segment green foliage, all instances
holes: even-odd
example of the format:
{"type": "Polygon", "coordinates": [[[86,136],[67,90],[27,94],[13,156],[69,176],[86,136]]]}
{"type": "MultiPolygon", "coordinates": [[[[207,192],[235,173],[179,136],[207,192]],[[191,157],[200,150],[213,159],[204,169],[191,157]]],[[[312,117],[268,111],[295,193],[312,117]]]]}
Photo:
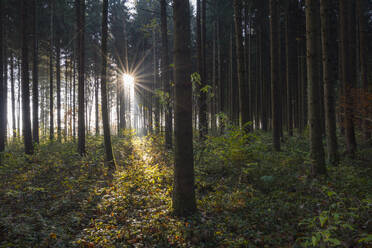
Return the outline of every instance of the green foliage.
{"type": "Polygon", "coordinates": [[[174,217],[172,213],[173,154],[164,149],[164,138],[160,136],[136,137],[134,132],[127,130],[120,137],[113,137],[113,148],[119,168],[111,182],[104,177],[107,172],[103,164],[103,154],[102,137],[87,137],[87,156],[83,158],[76,153],[76,146],[72,141],[63,144],[42,142],[35,156],[24,156],[20,142],[12,143],[4,154],[0,172],[0,247],[369,247],[372,241],[370,216],[372,201],[370,174],[372,169],[365,160],[342,160],[338,167],[328,167],[329,177],[314,179],[309,177],[308,152],[308,142],[302,137],[291,137],[283,145],[283,153],[272,152],[271,136],[260,132],[246,133],[237,127],[229,125],[226,118],[225,132],[217,137],[208,137],[203,144],[195,141],[195,179],[198,208],[198,213],[185,219],[174,217]]]}

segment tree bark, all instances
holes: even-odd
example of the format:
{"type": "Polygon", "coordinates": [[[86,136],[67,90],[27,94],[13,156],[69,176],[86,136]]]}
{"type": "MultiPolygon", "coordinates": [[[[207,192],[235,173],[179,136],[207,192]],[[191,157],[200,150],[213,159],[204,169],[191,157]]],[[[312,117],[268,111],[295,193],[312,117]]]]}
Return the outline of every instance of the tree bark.
{"type": "Polygon", "coordinates": [[[355,65],[355,23],[354,2],[347,0],[340,0],[340,13],[341,35],[342,67],[342,76],[344,95],[344,114],[346,137],[347,153],[352,157],[354,156],[356,148],[356,144],[354,127],[353,118],[353,101],[351,92],[354,87],[356,78],[355,65]]]}
{"type": "Polygon", "coordinates": [[[84,49],[85,17],[85,0],[76,0],[77,20],[78,36],[77,34],[78,39],[77,43],[78,57],[78,151],[81,156],[85,155],[86,151],[85,150],[85,119],[84,121],[85,108],[84,104],[85,98],[85,86],[84,79],[85,75],[84,66],[84,59],[85,53],[84,49]]]}
{"type": "Polygon", "coordinates": [[[173,130],[172,115],[171,96],[172,98],[170,83],[170,70],[168,52],[169,54],[168,41],[167,15],[166,5],[167,6],[166,0],[160,0],[161,12],[161,28],[162,50],[162,54],[161,63],[162,71],[161,75],[162,79],[162,84],[164,85],[165,91],[167,98],[165,109],[165,145],[168,149],[172,148],[172,136],[173,130]]]}
{"type": "Polygon", "coordinates": [[[326,174],[326,170],[324,158],[324,151],[322,142],[321,121],[321,106],[319,100],[321,96],[319,95],[320,91],[320,49],[319,44],[320,36],[319,27],[320,25],[319,20],[320,12],[319,0],[306,0],[306,33],[307,55],[307,64],[308,86],[308,100],[310,139],[310,155],[312,166],[312,174],[315,176],[326,174]]]}
{"type": "Polygon", "coordinates": [[[14,58],[12,53],[10,60],[10,68],[11,86],[11,98],[12,108],[11,106],[12,112],[12,134],[13,138],[16,138],[17,133],[16,122],[16,115],[15,96],[15,91],[14,72],[14,58]]]}
{"type": "Polygon", "coordinates": [[[108,0],[103,0],[102,21],[102,41],[101,45],[102,45],[101,49],[102,57],[101,80],[101,94],[102,116],[104,136],[105,157],[105,161],[110,171],[110,172],[114,171],[116,166],[115,163],[112,150],[110,130],[108,109],[107,102],[107,70],[107,47],[108,25],[108,0]]]}
{"type": "Polygon", "coordinates": [[[33,127],[33,143],[39,143],[39,105],[38,76],[38,47],[37,26],[37,15],[36,11],[37,7],[37,1],[33,0],[32,5],[33,5],[32,10],[33,17],[32,21],[33,27],[33,74],[32,79],[33,77],[32,94],[32,105],[33,109],[32,113],[33,113],[32,119],[33,127]]]}
{"type": "Polygon", "coordinates": [[[286,61],[287,67],[286,65],[287,77],[287,121],[289,136],[293,136],[293,122],[294,110],[293,112],[294,106],[294,88],[296,83],[297,77],[297,69],[296,71],[297,64],[296,31],[296,23],[295,14],[297,6],[297,0],[289,0],[288,5],[286,16],[286,61]]]}
{"type": "Polygon", "coordinates": [[[190,8],[188,0],[173,0],[174,20],[174,40],[175,88],[175,155],[174,178],[173,208],[176,215],[183,216],[187,216],[196,211],[196,204],[194,186],[193,140],[192,123],[192,87],[190,75],[192,62],[191,64],[190,35],[190,8]]]}
{"type": "MultiPolygon", "coordinates": [[[[369,82],[368,81],[368,74],[369,68],[368,59],[369,49],[367,36],[368,32],[367,21],[367,14],[366,7],[367,5],[366,0],[357,0],[357,11],[358,15],[359,33],[359,48],[360,64],[361,74],[363,93],[363,106],[368,106],[368,99],[366,96],[369,90],[368,89],[369,82]]],[[[371,123],[367,120],[363,120],[362,126],[364,139],[367,141],[371,139],[371,128],[370,130],[371,123]]]]}
{"type": "Polygon", "coordinates": [[[245,125],[250,121],[249,108],[248,90],[247,83],[245,79],[245,75],[244,52],[242,32],[242,4],[241,0],[234,0],[234,12],[235,34],[236,49],[237,63],[238,73],[239,95],[239,113],[240,111],[239,123],[240,127],[249,132],[249,127],[245,125]]]}
{"type": "Polygon", "coordinates": [[[334,97],[335,95],[335,87],[337,83],[337,68],[334,67],[338,65],[333,61],[336,61],[337,47],[336,41],[332,35],[336,27],[332,21],[332,9],[331,0],[320,0],[321,22],[322,47],[323,65],[324,98],[325,109],[326,129],[326,134],[328,158],[329,162],[334,165],[337,165],[339,160],[337,139],[336,130],[336,124],[335,101],[334,97]]]}
{"type": "Polygon", "coordinates": [[[25,151],[26,154],[33,154],[33,149],[31,129],[30,108],[29,76],[28,51],[28,45],[27,47],[28,41],[27,37],[28,35],[28,30],[27,23],[28,25],[27,4],[27,0],[21,0],[21,11],[22,15],[21,19],[22,41],[22,101],[22,126],[24,139],[25,151]]]}
{"type": "Polygon", "coordinates": [[[54,73],[53,66],[53,43],[54,37],[53,32],[54,34],[54,27],[53,29],[54,23],[54,0],[50,0],[51,2],[51,7],[50,5],[51,10],[50,23],[50,55],[49,53],[50,59],[49,63],[50,83],[50,124],[50,133],[49,137],[51,141],[52,140],[54,139],[54,105],[53,83],[53,71],[54,73]]]}
{"type": "MultiPolygon", "coordinates": [[[[3,104],[4,106],[3,89],[4,89],[3,84],[4,86],[3,77],[3,73],[4,75],[3,68],[3,41],[3,1],[0,1],[0,97],[0,115],[1,119],[5,118],[3,104]]],[[[3,121],[0,121],[0,152],[3,152],[5,149],[5,128],[3,124],[3,121]]]]}
{"type": "Polygon", "coordinates": [[[60,53],[61,55],[60,40],[58,36],[57,35],[56,44],[56,77],[57,105],[57,137],[58,141],[61,141],[61,95],[61,74],[60,53]]]}
{"type": "Polygon", "coordinates": [[[271,37],[270,41],[271,47],[270,45],[271,55],[271,88],[272,110],[272,114],[273,144],[275,151],[280,151],[280,112],[279,108],[280,104],[279,91],[280,80],[279,75],[279,48],[280,50],[279,43],[279,33],[280,29],[279,20],[279,4],[277,0],[270,0],[270,37],[271,37]]]}

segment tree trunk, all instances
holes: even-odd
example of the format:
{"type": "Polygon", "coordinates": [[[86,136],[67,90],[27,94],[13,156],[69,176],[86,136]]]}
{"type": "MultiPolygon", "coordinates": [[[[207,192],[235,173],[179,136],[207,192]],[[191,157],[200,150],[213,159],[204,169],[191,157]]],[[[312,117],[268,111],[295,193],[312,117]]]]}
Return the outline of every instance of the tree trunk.
{"type": "Polygon", "coordinates": [[[273,140],[273,146],[276,151],[280,151],[280,115],[279,105],[280,107],[279,99],[280,101],[279,94],[279,87],[280,83],[279,72],[279,48],[280,50],[279,43],[279,32],[280,28],[279,21],[279,4],[277,0],[270,0],[270,26],[271,62],[271,89],[272,111],[272,118],[273,140]]]}
{"type": "Polygon", "coordinates": [[[49,65],[50,67],[50,72],[49,70],[50,76],[50,136],[50,140],[54,140],[54,116],[53,107],[54,103],[53,86],[53,42],[54,36],[53,34],[54,30],[53,25],[54,27],[54,0],[51,0],[51,4],[50,9],[51,7],[50,32],[50,55],[49,53],[50,59],[49,65]]]}
{"type": "Polygon", "coordinates": [[[16,138],[17,133],[16,122],[16,115],[15,96],[15,91],[14,72],[14,58],[12,53],[11,57],[10,66],[11,88],[11,98],[12,108],[11,106],[12,112],[12,132],[13,138],[16,138]]]}
{"type": "MultiPolygon", "coordinates": [[[[357,0],[357,7],[359,30],[359,48],[360,64],[361,74],[363,93],[363,107],[368,105],[368,99],[366,95],[368,92],[368,84],[369,86],[368,77],[368,54],[370,54],[368,43],[367,34],[368,34],[367,19],[368,15],[366,9],[367,4],[365,0],[357,0]]],[[[370,123],[371,121],[366,120],[362,120],[362,126],[364,139],[367,141],[371,139],[371,131],[370,127],[372,123],[370,123]]]]}
{"type": "MultiPolygon", "coordinates": [[[[95,112],[95,129],[97,137],[100,133],[99,124],[99,77],[97,76],[98,74],[98,66],[96,67],[95,76],[95,112]]],[[[95,53],[95,61],[96,65],[98,64],[97,57],[97,53],[95,53]]]]}
{"type": "Polygon", "coordinates": [[[307,55],[307,64],[308,86],[308,100],[310,139],[310,155],[312,166],[312,174],[315,176],[323,174],[326,174],[326,170],[324,158],[324,151],[322,142],[321,121],[320,88],[320,52],[319,41],[320,37],[319,26],[320,25],[319,20],[320,13],[319,12],[320,8],[318,0],[306,0],[306,33],[307,55]]]}
{"type": "MultiPolygon", "coordinates": [[[[3,89],[3,84],[4,86],[3,77],[3,73],[4,75],[3,68],[3,41],[3,1],[0,1],[0,97],[0,115],[1,119],[5,118],[3,104],[4,106],[3,89]]],[[[5,128],[3,124],[3,121],[0,121],[0,152],[3,152],[5,148],[5,128]]]]}
{"type": "Polygon", "coordinates": [[[84,59],[85,53],[84,49],[85,17],[85,0],[76,0],[77,19],[78,37],[77,43],[78,59],[78,150],[79,154],[83,156],[86,153],[85,148],[85,119],[84,121],[85,108],[84,104],[85,98],[84,79],[85,75],[84,66],[84,59]]]}
{"type": "Polygon", "coordinates": [[[168,53],[169,53],[168,48],[168,39],[167,16],[167,12],[166,7],[167,5],[166,0],[160,0],[161,8],[161,29],[162,49],[161,68],[162,66],[161,74],[162,80],[167,98],[165,109],[165,145],[168,149],[172,148],[172,136],[173,130],[172,116],[171,95],[170,78],[169,74],[170,74],[169,60],[168,53]]]}
{"type": "Polygon", "coordinates": [[[24,139],[25,151],[26,154],[33,154],[33,149],[31,129],[30,108],[29,76],[28,51],[28,45],[27,47],[28,41],[28,26],[27,28],[28,21],[27,8],[26,4],[27,0],[22,0],[21,5],[21,11],[22,15],[21,19],[22,41],[22,126],[24,139]]]}
{"type": "Polygon", "coordinates": [[[33,143],[39,143],[39,105],[38,100],[39,102],[38,80],[38,47],[37,26],[37,16],[36,9],[37,1],[33,0],[32,5],[32,10],[33,18],[32,22],[33,26],[33,74],[32,78],[33,78],[32,92],[33,96],[32,97],[33,117],[32,115],[33,121],[32,119],[33,127],[33,143]]]}
{"type": "Polygon", "coordinates": [[[192,62],[191,64],[190,35],[190,8],[188,0],[173,0],[174,20],[174,43],[175,85],[176,89],[175,94],[175,152],[174,183],[173,206],[175,214],[181,216],[187,216],[196,211],[196,204],[194,186],[193,140],[192,123],[192,86],[190,78],[192,62]]]}
{"type": "Polygon", "coordinates": [[[234,0],[234,12],[235,34],[236,49],[237,63],[238,73],[239,95],[239,113],[240,111],[239,123],[240,127],[245,129],[247,132],[250,128],[245,125],[250,121],[249,112],[249,103],[250,99],[248,99],[248,94],[247,83],[245,79],[245,75],[244,52],[242,32],[242,4],[241,0],[234,0]]]}
{"type": "Polygon", "coordinates": [[[294,89],[297,79],[297,69],[296,71],[297,64],[296,32],[296,21],[295,16],[297,5],[297,0],[290,0],[288,3],[288,7],[286,15],[286,55],[287,87],[287,120],[288,130],[289,136],[293,136],[293,122],[294,110],[293,112],[294,106],[294,89]]]}
{"type": "Polygon", "coordinates": [[[107,102],[107,71],[106,73],[107,67],[107,47],[108,25],[108,0],[103,0],[102,21],[102,41],[101,46],[102,44],[101,51],[102,56],[101,81],[101,98],[102,112],[102,116],[104,135],[105,159],[105,163],[106,161],[108,167],[111,172],[115,170],[115,163],[112,150],[110,131],[109,118],[107,102]]]}
{"type": "Polygon", "coordinates": [[[353,101],[351,92],[354,88],[356,78],[355,65],[355,23],[355,15],[353,6],[355,2],[347,0],[340,0],[340,13],[341,35],[342,67],[342,76],[344,95],[344,113],[346,137],[347,151],[350,156],[353,157],[356,149],[356,144],[354,127],[353,118],[353,101]]]}
{"type": "Polygon", "coordinates": [[[56,84],[57,90],[56,88],[57,94],[57,137],[58,141],[61,141],[61,96],[61,73],[60,54],[61,54],[60,41],[59,36],[56,41],[57,42],[56,47],[56,84]]]}
{"type": "Polygon", "coordinates": [[[337,43],[332,34],[336,28],[336,25],[332,25],[332,15],[332,11],[331,0],[320,0],[321,22],[322,45],[323,67],[324,96],[326,127],[327,149],[329,162],[334,165],[337,165],[339,160],[337,139],[336,132],[336,125],[335,102],[334,95],[335,97],[335,87],[337,83],[337,72],[335,67],[337,64],[333,61],[337,60],[336,56],[337,52],[337,43]]]}

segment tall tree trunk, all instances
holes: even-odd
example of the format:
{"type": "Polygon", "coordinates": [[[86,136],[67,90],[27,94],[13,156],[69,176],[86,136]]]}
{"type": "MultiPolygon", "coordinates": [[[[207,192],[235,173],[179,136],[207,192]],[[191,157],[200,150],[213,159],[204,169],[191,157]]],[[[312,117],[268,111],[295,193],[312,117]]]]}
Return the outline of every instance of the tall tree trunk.
{"type": "MultiPolygon", "coordinates": [[[[119,135],[122,135],[126,125],[125,112],[125,87],[124,83],[125,83],[121,77],[120,80],[121,83],[119,88],[120,90],[119,96],[120,96],[119,100],[120,104],[120,131],[119,135]]],[[[123,59],[123,65],[127,59],[127,51],[126,42],[124,42],[123,49],[123,55],[122,53],[123,59]]],[[[124,17],[123,26],[123,31],[124,39],[126,39],[126,21],[124,17]]],[[[125,67],[124,69],[125,73],[127,69],[125,67]]]]}
{"type": "Polygon", "coordinates": [[[289,135],[292,136],[293,134],[293,119],[294,113],[293,109],[294,101],[294,89],[297,79],[297,73],[296,66],[297,68],[296,37],[296,22],[295,15],[297,8],[297,0],[290,0],[288,3],[288,8],[286,14],[286,61],[287,67],[286,65],[287,77],[287,120],[289,135]]]}
{"type": "Polygon", "coordinates": [[[244,126],[250,121],[249,108],[249,103],[250,99],[248,99],[248,94],[247,83],[245,79],[245,75],[244,52],[243,44],[242,29],[242,4],[241,0],[234,0],[234,12],[235,34],[236,49],[237,63],[238,73],[239,95],[239,113],[240,111],[239,123],[241,127],[248,131],[250,128],[244,126]]]}
{"type": "Polygon", "coordinates": [[[84,121],[85,108],[84,104],[85,98],[85,84],[84,80],[85,76],[84,63],[85,50],[84,52],[85,26],[85,0],[76,0],[77,20],[78,36],[77,34],[78,39],[77,43],[78,51],[78,151],[80,155],[85,155],[86,151],[85,150],[85,119],[84,121]]]}
{"type": "Polygon", "coordinates": [[[22,15],[21,19],[22,41],[22,126],[24,139],[25,151],[26,154],[32,154],[33,152],[32,136],[31,131],[30,106],[29,75],[28,52],[28,40],[27,38],[28,34],[28,30],[27,23],[28,25],[27,4],[27,0],[21,0],[21,11],[22,15]]]}
{"type": "Polygon", "coordinates": [[[73,61],[72,66],[73,64],[73,97],[72,102],[73,100],[72,113],[72,118],[73,134],[73,138],[75,142],[76,134],[76,59],[75,55],[76,51],[74,48],[74,54],[73,61]]]}
{"type": "Polygon", "coordinates": [[[174,58],[175,70],[174,74],[175,78],[175,152],[174,181],[173,207],[176,214],[180,216],[187,216],[196,211],[196,204],[194,186],[193,140],[192,123],[192,86],[190,78],[192,61],[191,63],[190,37],[190,8],[188,0],[173,0],[174,22],[174,58]]]}
{"type": "Polygon", "coordinates": [[[56,42],[56,84],[57,90],[56,88],[57,94],[57,137],[58,141],[61,141],[61,95],[61,65],[60,60],[61,54],[60,41],[59,37],[57,37],[56,42]]]}
{"type": "Polygon", "coordinates": [[[199,65],[200,83],[200,89],[199,116],[199,136],[202,141],[205,137],[208,130],[207,107],[207,95],[206,88],[207,84],[206,61],[206,0],[201,0],[201,12],[200,10],[201,18],[201,25],[200,29],[201,41],[200,45],[201,45],[200,49],[201,49],[200,53],[201,57],[199,59],[199,63],[202,63],[199,65]]]}
{"type": "Polygon", "coordinates": [[[272,111],[272,118],[273,140],[273,145],[275,150],[278,151],[280,150],[280,117],[279,106],[280,106],[279,99],[280,101],[279,94],[279,87],[280,83],[279,72],[279,58],[280,60],[279,53],[279,33],[280,29],[279,20],[279,4],[277,0],[270,0],[270,26],[271,62],[271,89],[272,111]]]}
{"type": "Polygon", "coordinates": [[[105,160],[107,164],[110,171],[115,171],[115,163],[112,150],[110,131],[109,118],[107,102],[107,71],[106,73],[107,67],[107,47],[108,25],[108,0],[103,0],[102,21],[102,49],[101,47],[102,60],[101,85],[102,117],[104,133],[105,160]]]}
{"type": "Polygon", "coordinates": [[[38,47],[37,26],[37,15],[36,11],[37,7],[37,1],[33,0],[32,5],[32,10],[33,18],[32,22],[33,26],[33,74],[32,79],[33,77],[32,94],[32,102],[33,112],[32,110],[33,115],[32,118],[33,118],[32,122],[33,126],[33,143],[39,143],[39,105],[38,101],[39,101],[38,79],[38,47]]]}
{"type": "MultiPolygon", "coordinates": [[[[0,97],[0,115],[1,119],[5,118],[4,108],[3,107],[4,103],[3,92],[4,86],[3,88],[4,83],[3,76],[4,72],[3,71],[3,44],[4,46],[3,37],[3,1],[0,1],[0,97]]],[[[3,124],[3,121],[0,121],[0,152],[3,152],[5,148],[5,128],[3,124]]]]}
{"type": "Polygon", "coordinates": [[[53,83],[53,71],[54,73],[53,66],[53,45],[54,37],[53,32],[54,34],[54,27],[53,29],[54,23],[54,0],[51,0],[51,4],[50,9],[51,7],[50,26],[50,55],[49,53],[50,59],[49,65],[50,67],[50,72],[49,70],[50,76],[50,140],[53,140],[54,138],[54,106],[53,83]]]}
{"type": "MultiPolygon", "coordinates": [[[[366,0],[357,0],[357,11],[358,15],[359,33],[359,48],[360,64],[361,74],[363,93],[363,106],[368,106],[368,99],[366,96],[369,90],[368,89],[369,82],[368,81],[368,54],[370,54],[370,44],[368,47],[368,43],[367,34],[368,34],[367,19],[368,15],[366,10],[367,2],[366,0]]],[[[369,128],[371,124],[369,120],[363,120],[362,124],[364,139],[367,141],[371,139],[371,129],[369,128]]]]}
{"type": "Polygon", "coordinates": [[[321,121],[320,88],[320,51],[319,42],[320,38],[319,25],[320,8],[318,0],[306,0],[306,27],[307,61],[308,89],[308,99],[310,139],[310,155],[312,166],[312,174],[315,176],[323,174],[326,174],[326,170],[324,158],[324,151],[322,142],[321,121]]]}
{"type": "Polygon", "coordinates": [[[167,12],[166,8],[167,4],[166,0],[160,0],[161,10],[161,29],[162,49],[161,68],[162,66],[161,72],[162,82],[163,86],[164,84],[165,92],[168,98],[167,99],[165,109],[165,144],[168,149],[172,148],[172,135],[173,131],[172,114],[171,97],[170,76],[169,77],[170,71],[169,61],[168,52],[169,54],[168,47],[168,39],[167,16],[167,12]]]}
{"type": "Polygon", "coordinates": [[[345,0],[340,0],[340,20],[341,40],[342,62],[342,76],[344,95],[344,105],[345,125],[346,137],[347,151],[349,155],[353,157],[356,149],[356,144],[354,127],[353,118],[353,101],[351,92],[354,87],[356,78],[355,61],[355,19],[355,10],[355,6],[353,1],[345,0]]]}
{"type": "Polygon", "coordinates": [[[11,98],[12,108],[11,106],[12,114],[12,134],[13,138],[16,138],[17,133],[16,122],[16,113],[15,98],[15,94],[14,69],[14,58],[12,53],[10,60],[10,68],[11,86],[11,98]]]}
{"type": "MultiPolygon", "coordinates": [[[[95,76],[94,75],[95,79],[94,78],[95,82],[95,129],[97,137],[100,133],[99,124],[99,89],[99,83],[98,70],[97,68],[99,67],[96,67],[95,76]]],[[[97,66],[98,60],[97,62],[97,57],[95,57],[96,64],[97,66]]],[[[95,53],[95,56],[97,56],[97,53],[95,53]]]]}
{"type": "Polygon", "coordinates": [[[335,23],[332,23],[332,9],[331,0],[320,0],[321,22],[322,45],[323,67],[324,96],[325,109],[326,129],[327,149],[328,155],[328,159],[332,165],[337,165],[339,160],[338,151],[337,139],[336,132],[336,124],[335,101],[334,97],[335,95],[335,88],[337,81],[337,64],[333,61],[336,61],[337,47],[337,43],[332,34],[336,28],[335,23]]]}
{"type": "MultiPolygon", "coordinates": [[[[3,33],[4,46],[2,47],[3,51],[3,69],[4,73],[3,78],[3,94],[2,96],[4,100],[2,107],[3,107],[3,112],[4,118],[2,118],[4,138],[5,144],[7,143],[7,134],[8,114],[8,56],[7,52],[8,52],[7,42],[8,38],[7,39],[8,33],[7,28],[3,29],[4,35],[3,33]]],[[[8,22],[6,17],[4,23],[6,28],[8,26],[8,22]]]]}
{"type": "MultiPolygon", "coordinates": [[[[154,27],[153,32],[153,78],[153,85],[155,89],[155,91],[161,90],[160,84],[157,79],[157,70],[158,72],[157,63],[157,51],[156,47],[157,41],[156,33],[156,29],[154,27]]],[[[161,126],[160,121],[161,123],[160,116],[161,109],[159,97],[158,95],[155,100],[155,132],[158,134],[161,130],[160,131],[161,126]]]]}

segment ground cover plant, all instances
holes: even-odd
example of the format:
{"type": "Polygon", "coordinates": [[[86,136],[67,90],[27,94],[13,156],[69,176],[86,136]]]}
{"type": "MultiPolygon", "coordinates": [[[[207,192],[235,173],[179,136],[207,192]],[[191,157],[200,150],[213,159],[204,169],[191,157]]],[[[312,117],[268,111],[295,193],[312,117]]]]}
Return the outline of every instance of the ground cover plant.
{"type": "Polygon", "coordinates": [[[128,134],[123,138],[114,138],[113,142],[118,168],[112,180],[108,177],[103,158],[103,149],[100,138],[90,137],[87,143],[87,157],[81,158],[73,148],[73,142],[59,143],[40,143],[34,156],[27,156],[22,153],[17,142],[11,144],[12,153],[5,151],[0,169],[0,241],[0,247],[368,247],[371,243],[371,215],[372,201],[371,162],[368,154],[372,149],[367,147],[358,151],[358,160],[343,159],[338,167],[328,166],[328,177],[315,178],[309,177],[308,143],[300,137],[293,137],[285,142],[285,152],[273,152],[270,143],[270,137],[260,132],[247,134],[234,127],[229,127],[222,136],[208,138],[203,145],[195,141],[195,157],[197,213],[187,218],[176,217],[172,212],[172,190],[173,180],[172,153],[164,149],[163,140],[158,136],[137,137],[128,134]]]}

